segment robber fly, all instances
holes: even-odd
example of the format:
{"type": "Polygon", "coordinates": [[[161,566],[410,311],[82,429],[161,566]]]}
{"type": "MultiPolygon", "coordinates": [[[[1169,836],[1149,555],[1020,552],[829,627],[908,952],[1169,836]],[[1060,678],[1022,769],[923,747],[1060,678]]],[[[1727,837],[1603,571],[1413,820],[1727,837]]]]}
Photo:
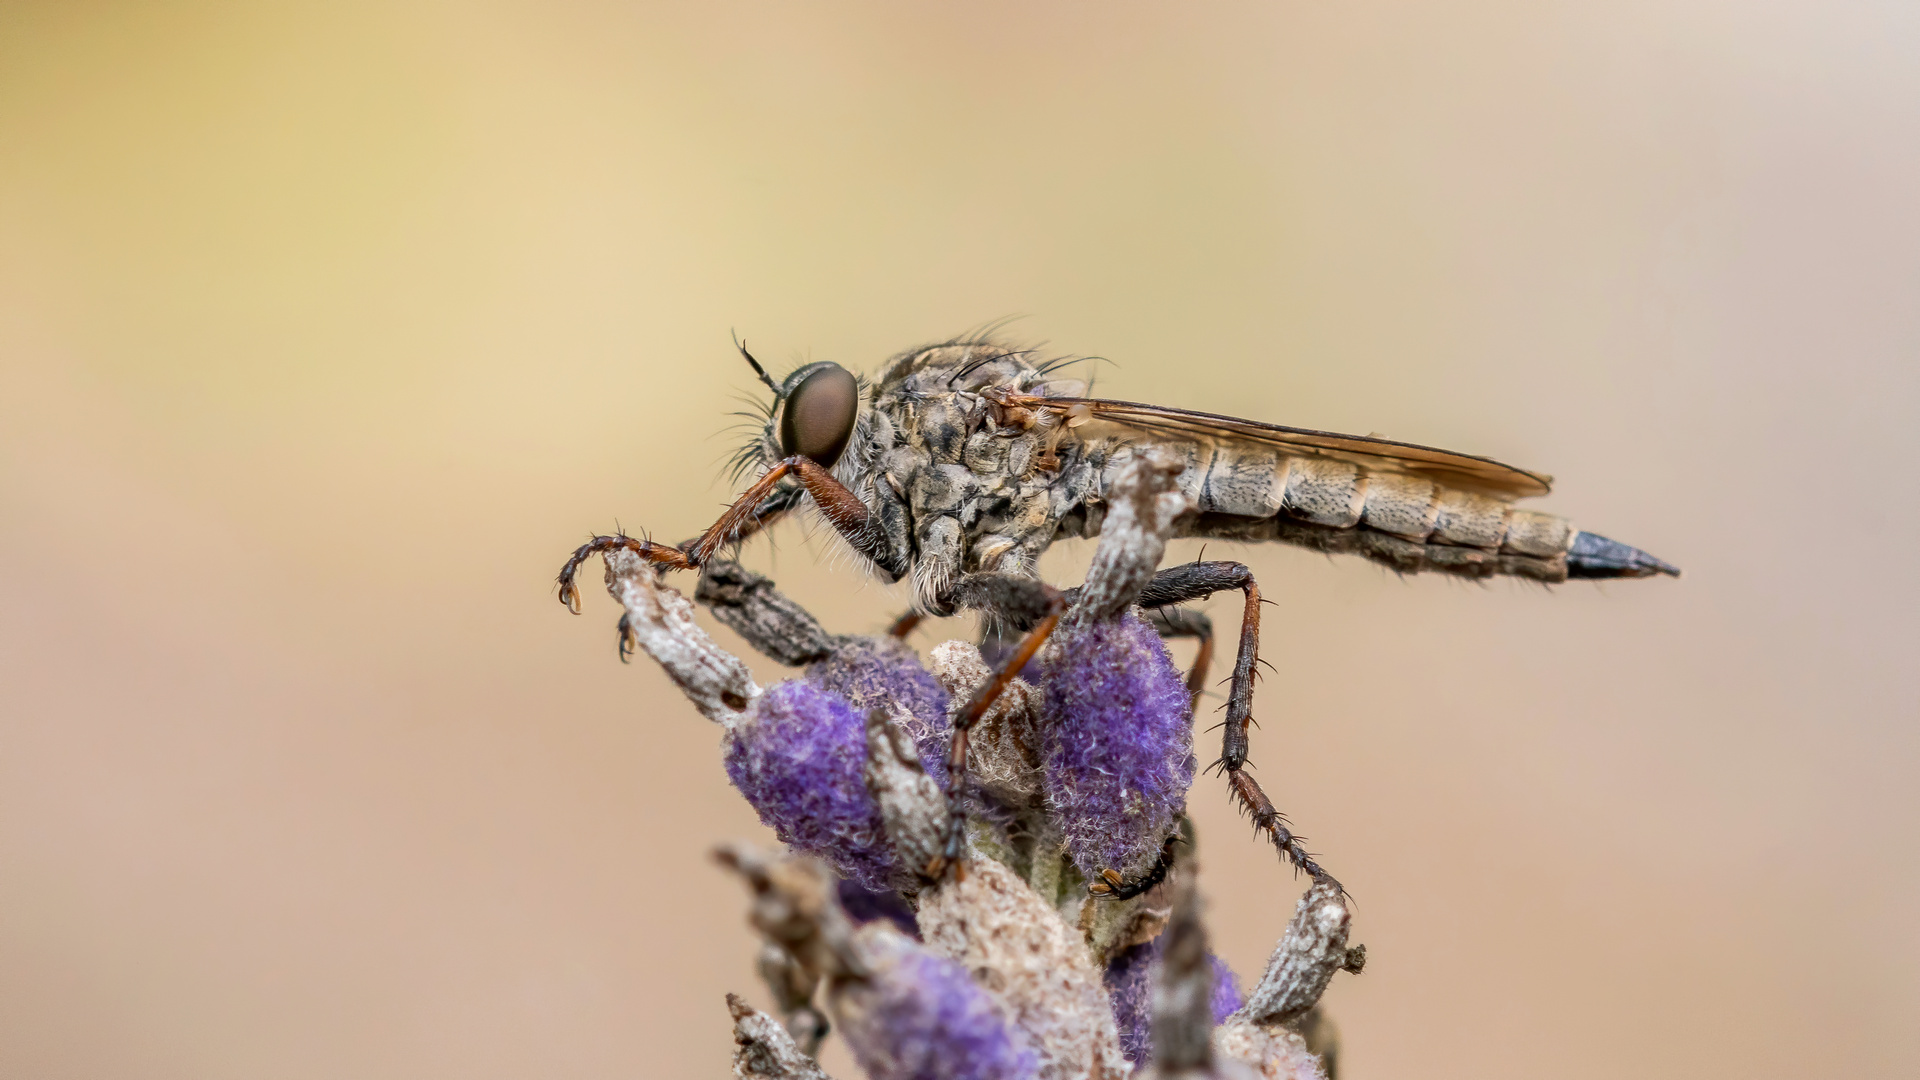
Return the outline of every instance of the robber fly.
{"type": "MultiPolygon", "coordinates": [[[[830,362],[809,363],[776,382],[743,346],[740,351],[773,396],[738,463],[759,475],[710,529],[678,547],[622,536],[598,537],[578,549],[560,574],[562,600],[578,611],[574,573],[588,555],[624,547],[664,569],[697,569],[810,500],[822,519],[886,582],[910,580],[917,613],[945,616],[963,608],[983,611],[1025,634],[980,693],[956,719],[949,793],[959,807],[968,730],[1040,646],[1072,598],[1037,581],[1040,554],[1061,538],[1099,536],[1125,465],[1138,454],[1177,455],[1184,511],[1171,521],[1169,536],[1280,542],[1371,559],[1402,573],[1430,571],[1471,578],[1504,575],[1551,583],[1574,578],[1633,578],[1680,571],[1643,551],[1576,528],[1563,518],[1510,505],[1549,492],[1550,477],[1485,458],[1376,437],[1335,434],[1168,407],[1085,396],[1085,385],[1053,377],[1063,364],[982,336],[913,349],[893,357],[871,383],[830,362]]],[[[1244,564],[1218,561],[1183,564],[1156,573],[1136,598],[1167,633],[1201,637],[1195,688],[1211,654],[1211,626],[1174,606],[1230,589],[1246,600],[1218,767],[1236,798],[1288,859],[1318,877],[1325,876],[1245,769],[1257,649],[1260,589],[1244,564]]],[[[944,858],[957,862],[963,847],[958,809],[944,858]]]]}

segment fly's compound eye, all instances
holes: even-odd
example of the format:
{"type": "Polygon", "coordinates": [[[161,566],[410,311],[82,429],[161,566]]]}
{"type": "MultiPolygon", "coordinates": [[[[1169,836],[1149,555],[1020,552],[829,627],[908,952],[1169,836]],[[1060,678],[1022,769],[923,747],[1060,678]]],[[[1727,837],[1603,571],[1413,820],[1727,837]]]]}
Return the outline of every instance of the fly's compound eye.
{"type": "Polygon", "coordinates": [[[858,408],[858,383],[851,373],[833,363],[821,362],[796,372],[790,380],[779,428],[780,445],[785,456],[803,455],[826,467],[831,467],[843,453],[852,435],[858,408]]]}

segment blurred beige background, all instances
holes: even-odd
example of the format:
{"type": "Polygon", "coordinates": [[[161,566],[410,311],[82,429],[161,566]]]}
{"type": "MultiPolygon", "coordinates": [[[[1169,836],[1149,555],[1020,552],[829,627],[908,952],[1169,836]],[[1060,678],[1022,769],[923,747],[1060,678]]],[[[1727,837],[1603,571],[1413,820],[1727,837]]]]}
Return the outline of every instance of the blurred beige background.
{"type": "MultiPolygon", "coordinates": [[[[752,383],[727,342],[735,328],[769,359],[830,358],[869,371],[893,351],[1011,313],[1025,338],[1111,358],[1100,383],[1112,395],[1444,444],[1557,474],[1549,508],[1685,566],[1686,579],[1555,589],[1405,579],[1292,550],[1245,551],[1276,600],[1254,757],[1264,782],[1353,891],[1370,967],[1331,991],[1352,1077],[1897,1077],[1920,1072],[1915,502],[1920,410],[1920,7],[1802,2],[727,5],[724,3],[0,4],[0,1076],[26,1078],[715,1077],[728,1067],[727,989],[761,1000],[740,890],[705,860],[715,840],[766,834],[725,782],[710,729],[648,664],[615,661],[613,604],[592,588],[582,619],[553,602],[550,575],[580,538],[619,522],[676,539],[705,526],[725,497],[726,412],[752,383]]],[[[1300,890],[1206,781],[1196,788],[1216,942],[1245,978],[1255,975],[1300,890]]],[[[838,629],[877,629],[903,605],[791,529],[752,557],[838,629]]]]}

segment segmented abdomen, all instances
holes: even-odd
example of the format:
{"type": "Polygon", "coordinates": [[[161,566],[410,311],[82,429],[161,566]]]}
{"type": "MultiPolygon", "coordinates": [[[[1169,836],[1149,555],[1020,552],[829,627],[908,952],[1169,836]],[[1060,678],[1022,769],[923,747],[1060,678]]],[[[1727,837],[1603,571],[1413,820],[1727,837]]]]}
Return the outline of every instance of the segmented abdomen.
{"type": "Polygon", "coordinates": [[[1548,581],[1567,579],[1567,552],[1575,533],[1567,519],[1517,508],[1490,496],[1444,487],[1415,475],[1368,472],[1353,463],[1325,457],[1288,456],[1270,449],[1201,444],[1182,447],[1190,461],[1179,482],[1198,512],[1181,526],[1182,535],[1251,541],[1278,540],[1332,552],[1359,554],[1403,572],[1438,571],[1473,577],[1507,574],[1548,581]]]}

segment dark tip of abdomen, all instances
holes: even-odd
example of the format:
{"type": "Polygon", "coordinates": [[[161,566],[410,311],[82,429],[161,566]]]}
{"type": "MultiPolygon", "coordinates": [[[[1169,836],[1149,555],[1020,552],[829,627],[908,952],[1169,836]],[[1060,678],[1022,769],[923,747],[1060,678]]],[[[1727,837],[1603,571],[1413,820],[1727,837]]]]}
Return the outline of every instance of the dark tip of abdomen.
{"type": "Polygon", "coordinates": [[[1678,568],[1659,559],[1644,551],[1592,533],[1577,532],[1567,555],[1568,578],[1635,578],[1664,574],[1677,577],[1682,573],[1678,568]]]}

